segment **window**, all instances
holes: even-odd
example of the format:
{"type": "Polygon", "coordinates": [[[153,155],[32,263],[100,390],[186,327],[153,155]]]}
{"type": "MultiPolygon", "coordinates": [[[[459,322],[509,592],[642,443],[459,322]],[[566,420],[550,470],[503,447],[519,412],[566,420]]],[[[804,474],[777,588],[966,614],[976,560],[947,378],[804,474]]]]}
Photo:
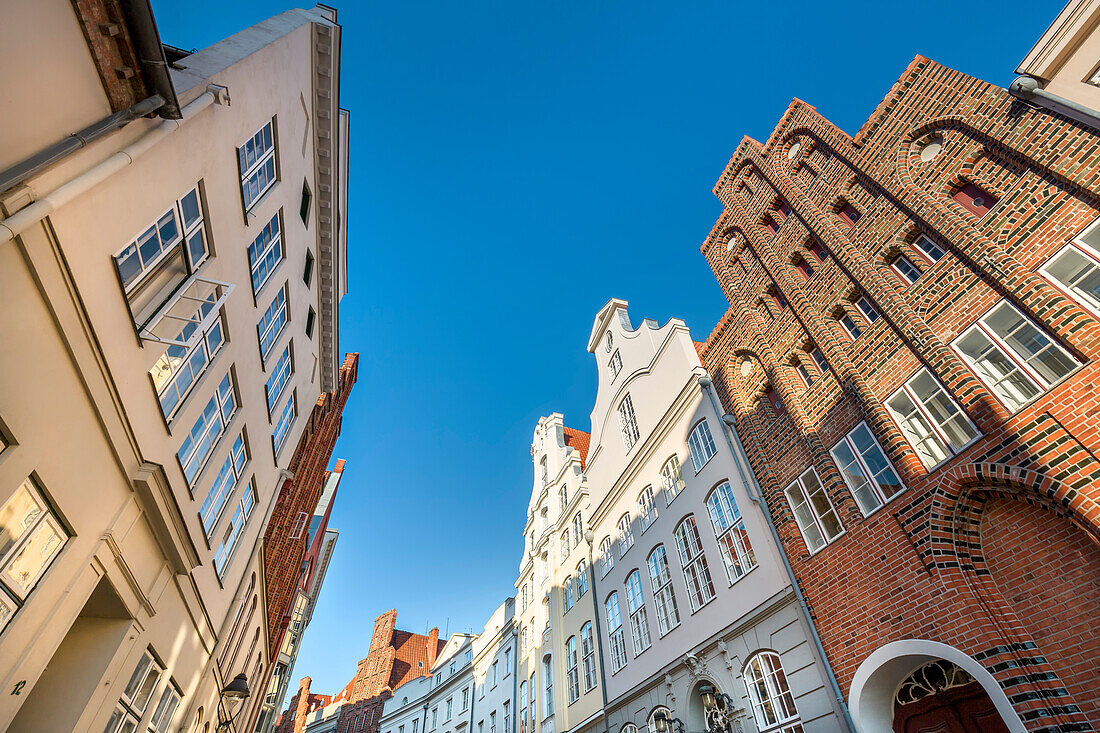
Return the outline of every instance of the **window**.
{"type": "Polygon", "coordinates": [[[543,673],[544,687],[543,710],[543,717],[546,718],[553,714],[553,687],[552,660],[549,655],[543,658],[543,673]]]}
{"type": "Polygon", "coordinates": [[[758,729],[762,733],[801,733],[803,729],[794,702],[779,656],[775,652],[768,651],[757,654],[750,658],[743,671],[743,677],[747,687],[758,729]]]}
{"type": "Polygon", "coordinates": [[[932,263],[938,262],[946,253],[944,249],[937,243],[927,236],[922,234],[917,237],[913,242],[913,246],[932,263]]]}
{"type": "Polygon", "coordinates": [[[921,271],[913,262],[903,255],[899,255],[891,261],[891,266],[897,273],[905,283],[910,285],[916,282],[922,274],[921,271]]]}
{"type": "Polygon", "coordinates": [[[127,294],[132,293],[141,280],[160,265],[174,259],[189,273],[194,273],[207,257],[208,251],[205,235],[203,208],[197,185],[178,200],[118,253],[114,257],[117,270],[127,294]]]}
{"type": "Polygon", "coordinates": [[[568,558],[570,550],[570,539],[569,531],[567,530],[562,533],[560,540],[561,540],[560,549],[561,558],[560,562],[564,564],[568,558]]]}
{"type": "Polygon", "coordinates": [[[280,416],[274,430],[272,439],[273,443],[274,453],[278,455],[285,442],[290,430],[296,416],[296,395],[292,393],[289,401],[280,416]]]}
{"type": "Polygon", "coordinates": [[[796,270],[801,274],[804,279],[808,280],[813,277],[814,272],[813,268],[807,259],[799,257],[794,264],[796,270]]]}
{"type": "Polygon", "coordinates": [[[522,585],[521,600],[521,610],[525,610],[527,608],[529,600],[529,589],[527,584],[522,585]]]}
{"type": "Polygon", "coordinates": [[[273,186],[277,179],[275,152],[274,123],[273,119],[266,124],[238,149],[238,158],[244,208],[247,213],[262,195],[273,186]]]}
{"type": "MultiPolygon", "coordinates": [[[[163,415],[170,420],[193,386],[197,383],[224,343],[224,328],[220,312],[201,335],[195,336],[201,321],[187,321],[177,337],[182,341],[193,342],[190,346],[171,343],[150,370],[163,415]]],[[[204,300],[199,306],[196,316],[204,323],[215,306],[215,300],[204,300]]]]}
{"type": "Polygon", "coordinates": [[[237,408],[236,398],[231,376],[227,374],[219,384],[214,393],[186,437],[177,453],[182,469],[189,485],[193,485],[195,479],[219,441],[237,408]]]}
{"type": "Polygon", "coordinates": [[[655,605],[659,631],[662,636],[680,623],[677,605],[675,599],[667,557],[663,544],[654,548],[648,559],[651,589],[655,605]]]}
{"type": "Polygon", "coordinates": [[[807,547],[812,554],[844,533],[844,529],[814,469],[810,468],[784,490],[786,497],[807,547]]]}
{"type": "Polygon", "coordinates": [[[549,476],[547,458],[548,457],[544,456],[540,459],[540,471],[543,487],[548,486],[549,482],[549,476]]]}
{"type": "Polygon", "coordinates": [[[498,666],[498,661],[493,661],[491,668],[492,672],[492,682],[491,684],[495,687],[498,683],[499,679],[498,666]]]}
{"type": "Polygon", "coordinates": [[[605,577],[614,565],[614,559],[612,553],[612,542],[610,537],[605,537],[601,542],[600,546],[601,560],[601,577],[605,577]]]}
{"type": "Polygon", "coordinates": [[[145,651],[134,669],[122,694],[105,728],[103,733],[131,733],[137,730],[162,676],[164,669],[149,651],[145,651]]]}
{"type": "Polygon", "coordinates": [[[867,298],[863,297],[859,297],[854,302],[854,304],[859,311],[866,319],[869,324],[872,324],[878,320],[879,314],[867,298]]]}
{"type": "Polygon", "coordinates": [[[594,654],[593,629],[591,622],[585,622],[581,628],[581,654],[583,658],[584,678],[584,689],[587,692],[595,688],[596,684],[596,672],[594,654]]]}
{"type": "Polygon", "coordinates": [[[248,458],[243,430],[235,441],[231,449],[201,506],[199,513],[206,536],[210,537],[213,530],[229,497],[234,493],[244,471],[248,458]]]}
{"type": "Polygon", "coordinates": [[[650,647],[651,641],[645,604],[641,584],[639,570],[634,570],[627,578],[626,584],[627,602],[632,634],[633,652],[636,657],[650,647]]]}
{"type": "Polygon", "coordinates": [[[520,638],[520,652],[521,656],[526,656],[528,649],[529,643],[528,645],[529,636],[528,632],[528,628],[524,627],[521,631],[520,638]]]}
{"type": "Polygon", "coordinates": [[[983,218],[999,200],[994,196],[975,184],[965,184],[952,195],[953,199],[969,212],[983,218]]]}
{"type": "Polygon", "coordinates": [[[844,203],[838,212],[838,215],[842,222],[849,227],[854,227],[862,217],[862,213],[850,204],[844,203]]]}
{"type": "Polygon", "coordinates": [[[715,597],[715,592],[694,518],[689,515],[676,529],[675,534],[678,551],[693,612],[696,611],[715,597]]]}
{"type": "Polygon", "coordinates": [[[464,711],[468,710],[469,706],[469,688],[467,687],[462,690],[462,705],[461,710],[464,711]]]}
{"type": "Polygon", "coordinates": [[[586,561],[582,559],[577,567],[577,597],[580,598],[587,592],[588,586],[588,581],[586,561]]]}
{"type": "Polygon", "coordinates": [[[739,511],[729,481],[724,481],[713,490],[707,500],[707,504],[712,524],[721,552],[729,581],[731,584],[756,566],[756,560],[743,518],[739,511]]]}
{"type": "Polygon", "coordinates": [[[567,485],[562,485],[559,491],[559,496],[560,510],[563,514],[568,506],[568,494],[567,485]]]}
{"type": "MultiPolygon", "coordinates": [[[[68,534],[56,516],[51,512],[34,480],[28,476],[0,509],[0,578],[16,599],[24,600],[67,542],[68,534]]],[[[0,630],[8,623],[16,611],[16,607],[5,593],[0,592],[0,630]]]]}
{"type": "Polygon", "coordinates": [[[572,577],[566,579],[564,586],[563,593],[565,611],[568,612],[574,606],[574,594],[572,577]]]}
{"type": "Polygon", "coordinates": [[[286,286],[283,287],[276,294],[271,303],[265,311],[257,325],[257,330],[262,358],[266,360],[268,354],[287,322],[286,286]]]}
{"type": "Polygon", "coordinates": [[[305,331],[307,338],[312,339],[316,314],[314,309],[312,306],[308,309],[305,327],[305,331]]]}
{"type": "MultiPolygon", "coordinates": [[[[437,725],[438,713],[438,707],[433,707],[432,712],[432,730],[436,729],[437,725]]],[[[438,684],[438,679],[437,682],[438,684]]]]}
{"type": "Polygon", "coordinates": [[[853,341],[858,339],[861,335],[861,330],[859,327],[847,312],[841,312],[837,317],[838,321],[844,330],[853,341]]]}
{"type": "Polygon", "coordinates": [[[638,503],[640,510],[640,517],[643,533],[658,519],[658,514],[652,485],[648,485],[643,489],[638,498],[638,503]]]}
{"type": "Polygon", "coordinates": [[[1078,367],[1079,363],[1044,332],[1007,302],[1002,301],[959,337],[953,344],[956,349],[987,385],[1011,411],[1015,412],[1041,393],[1060,381],[1078,367]]]}
{"type": "Polygon", "coordinates": [[[1093,247],[1100,244],[1100,226],[1092,225],[1087,232],[1076,239],[1076,244],[1067,245],[1041,268],[1041,273],[1060,286],[1073,298],[1084,305],[1095,314],[1100,314],[1100,258],[1093,247]]]}
{"type": "Polygon", "coordinates": [[[412,722],[412,733],[418,733],[418,730],[419,718],[415,718],[412,722]]]}
{"type": "Polygon", "coordinates": [[[689,449],[695,471],[697,474],[703,467],[716,454],[716,447],[706,420],[702,420],[691,432],[689,436],[689,449]]]}
{"type": "Polygon", "coordinates": [[[278,402],[290,380],[292,373],[290,346],[288,345],[281,354],[273,369],[265,385],[265,390],[269,414],[273,414],[274,407],[278,402]]]}
{"type": "Polygon", "coordinates": [[[620,353],[617,349],[612,356],[609,363],[609,370],[612,382],[615,380],[622,369],[622,362],[620,353]]]}
{"type": "Polygon", "coordinates": [[[444,723],[452,719],[453,698],[447,698],[445,705],[445,712],[444,723]]]}
{"type": "Polygon", "coordinates": [[[606,332],[605,339],[605,347],[606,351],[610,353],[613,347],[613,337],[610,330],[606,332]]]}
{"type": "Polygon", "coordinates": [[[526,680],[522,680],[519,685],[519,717],[521,733],[525,733],[527,720],[528,696],[528,684],[526,680]]]}
{"type": "MultiPolygon", "coordinates": [[[[469,664],[472,659],[472,650],[467,649],[464,655],[464,664],[469,664]]],[[[510,649],[509,651],[508,653],[510,653],[510,649]]]]}
{"type": "Polygon", "coordinates": [[[828,253],[824,246],[817,240],[812,238],[807,247],[808,249],[820,263],[827,259],[828,253]]]}
{"type": "Polygon", "coordinates": [[[817,367],[819,371],[823,374],[829,370],[829,365],[822,351],[817,346],[810,349],[810,355],[817,367]]]}
{"type": "Polygon", "coordinates": [[[307,181],[303,181],[303,184],[300,207],[300,217],[304,225],[308,228],[310,213],[312,194],[307,181]]]}
{"type": "Polygon", "coordinates": [[[572,521],[573,535],[573,546],[579,546],[583,539],[583,518],[581,512],[577,512],[574,516],[572,521]]]}
{"type": "Polygon", "coordinates": [[[638,440],[640,435],[636,420],[635,414],[630,395],[626,395],[623,400],[618,409],[622,433],[626,450],[629,451],[638,440]]]}
{"type": "Polygon", "coordinates": [[[605,605],[610,647],[612,674],[624,668],[627,661],[625,643],[617,592],[612,592],[606,601],[605,605]]]}
{"type": "Polygon", "coordinates": [[[886,406],[924,464],[927,469],[931,469],[959,451],[979,436],[977,429],[957,404],[926,369],[922,368],[886,401],[886,406]]]}
{"type": "Polygon", "coordinates": [[[631,519],[629,514],[624,514],[620,519],[618,523],[619,541],[619,558],[623,557],[632,546],[634,541],[631,526],[631,519]]]}
{"type": "Polygon", "coordinates": [[[781,293],[778,290],[772,289],[767,292],[777,309],[778,313],[781,313],[786,307],[786,302],[781,293]]]}
{"type": "Polygon", "coordinates": [[[250,485],[245,492],[240,501],[223,538],[214,555],[213,561],[215,569],[219,577],[223,576],[237,542],[245,527],[255,505],[256,499],[254,488],[250,485]]]}
{"type": "Polygon", "coordinates": [[[661,470],[666,498],[666,504],[670,504],[685,485],[679,460],[677,456],[673,455],[666,461],[661,470]]]}
{"type": "Polygon", "coordinates": [[[282,260],[284,256],[281,234],[280,215],[278,211],[264,227],[253,241],[248,248],[253,294],[258,294],[270,278],[276,267],[282,260]]]}
{"type": "MultiPolygon", "coordinates": [[[[512,652],[510,647],[505,650],[504,661],[505,669],[504,676],[507,677],[511,671],[512,665],[511,656],[512,652]]],[[[467,652],[468,654],[471,652],[467,652]]]]}
{"type": "Polygon", "coordinates": [[[568,703],[571,704],[577,700],[580,694],[579,671],[579,666],[576,637],[572,636],[567,639],[566,646],[567,684],[568,703]]]}
{"type": "Polygon", "coordinates": [[[502,703],[503,713],[503,733],[510,733],[510,701],[506,700],[502,703]]]}
{"type": "Polygon", "coordinates": [[[904,489],[887,458],[865,422],[860,424],[831,449],[831,454],[858,505],[865,516],[878,509],[904,489]]]}
{"type": "Polygon", "coordinates": [[[803,364],[801,361],[796,361],[794,367],[803,382],[804,387],[808,388],[812,386],[813,382],[813,379],[808,369],[803,364]]]}
{"type": "Polygon", "coordinates": [[[787,412],[784,404],[780,398],[777,391],[770,386],[765,389],[765,396],[776,416],[782,416],[787,412]]]}

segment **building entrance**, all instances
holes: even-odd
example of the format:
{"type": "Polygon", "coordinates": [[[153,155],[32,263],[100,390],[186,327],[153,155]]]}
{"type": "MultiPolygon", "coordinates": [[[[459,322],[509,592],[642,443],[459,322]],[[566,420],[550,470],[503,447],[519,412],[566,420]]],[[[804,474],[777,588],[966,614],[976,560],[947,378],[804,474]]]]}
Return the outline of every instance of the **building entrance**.
{"type": "Polygon", "coordinates": [[[980,684],[968,673],[953,663],[943,660],[936,660],[919,668],[903,680],[894,698],[893,733],[1009,733],[993,702],[980,684]]]}

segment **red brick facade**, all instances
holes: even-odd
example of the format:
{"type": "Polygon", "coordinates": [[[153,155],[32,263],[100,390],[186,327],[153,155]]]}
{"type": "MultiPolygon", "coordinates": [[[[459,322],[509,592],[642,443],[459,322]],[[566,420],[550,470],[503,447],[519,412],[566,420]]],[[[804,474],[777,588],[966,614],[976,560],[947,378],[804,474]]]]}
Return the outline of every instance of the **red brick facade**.
{"type": "Polygon", "coordinates": [[[1029,730],[1074,731],[1100,728],[1100,593],[1100,433],[1097,429],[1100,320],[1037,270],[1100,215],[1100,142],[1093,132],[1045,112],[1028,108],[995,87],[918,56],[853,139],[796,99],[765,144],[743,139],[714,189],[725,209],[701,248],[731,305],[700,352],[746,447],[845,696],[866,657],[889,642],[914,638],[948,644],[975,659],[991,673],[1029,730]],[[1013,413],[952,347],[953,340],[1004,298],[1064,348],[1082,366],[1013,413]],[[919,369],[926,368],[966,414],[981,435],[937,466],[927,468],[884,403],[919,369]],[[864,516],[829,451],[865,420],[905,488],[864,516]],[[813,467],[845,531],[813,554],[801,534],[783,490],[813,467]],[[890,265],[899,254],[920,265],[924,273],[910,285],[890,265]],[[923,233],[946,251],[938,260],[922,255],[913,242],[923,233]],[[856,320],[863,332],[853,340],[840,323],[845,315],[856,320]],[[868,319],[854,303],[862,296],[882,317],[868,319]],[[816,346],[827,365],[822,370],[811,351],[816,346]]]}
{"type": "Polygon", "coordinates": [[[146,83],[136,49],[131,38],[129,26],[119,0],[72,0],[72,6],[90,51],[112,111],[116,112],[139,102],[152,94],[152,85],[146,83]]]}

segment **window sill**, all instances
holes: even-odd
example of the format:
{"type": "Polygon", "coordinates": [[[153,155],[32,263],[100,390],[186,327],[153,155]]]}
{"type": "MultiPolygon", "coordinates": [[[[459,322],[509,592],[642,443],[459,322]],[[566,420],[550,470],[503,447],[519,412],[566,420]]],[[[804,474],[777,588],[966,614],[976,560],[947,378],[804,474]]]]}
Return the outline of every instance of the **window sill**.
{"type": "Polygon", "coordinates": [[[729,582],[729,587],[731,588],[737,583],[746,577],[756,569],[760,566],[758,563],[737,578],[729,582]]]}
{"type": "Polygon", "coordinates": [[[681,623],[679,622],[663,633],[659,631],[659,638],[664,639],[667,635],[671,633],[680,627],[681,623]]]}
{"type": "Polygon", "coordinates": [[[713,596],[699,607],[694,609],[690,613],[690,615],[694,615],[704,609],[716,600],[717,595],[716,592],[714,596],[713,596]]]}

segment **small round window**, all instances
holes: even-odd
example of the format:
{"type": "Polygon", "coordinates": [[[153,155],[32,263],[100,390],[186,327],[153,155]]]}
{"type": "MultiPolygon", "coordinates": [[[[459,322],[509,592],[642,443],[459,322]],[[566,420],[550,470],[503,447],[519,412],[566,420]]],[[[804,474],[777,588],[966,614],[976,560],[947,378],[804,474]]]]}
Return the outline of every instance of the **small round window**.
{"type": "Polygon", "coordinates": [[[787,155],[788,159],[792,160],[797,157],[801,150],[801,146],[799,142],[795,142],[789,149],[787,155]]]}
{"type": "Polygon", "coordinates": [[[747,377],[752,372],[753,368],[753,364],[751,358],[746,358],[741,361],[740,368],[740,372],[743,377],[747,377]]]}
{"type": "Polygon", "coordinates": [[[943,145],[943,139],[939,136],[935,136],[926,140],[920,148],[919,152],[920,158],[922,162],[929,162],[935,158],[941,153],[943,145]]]}

